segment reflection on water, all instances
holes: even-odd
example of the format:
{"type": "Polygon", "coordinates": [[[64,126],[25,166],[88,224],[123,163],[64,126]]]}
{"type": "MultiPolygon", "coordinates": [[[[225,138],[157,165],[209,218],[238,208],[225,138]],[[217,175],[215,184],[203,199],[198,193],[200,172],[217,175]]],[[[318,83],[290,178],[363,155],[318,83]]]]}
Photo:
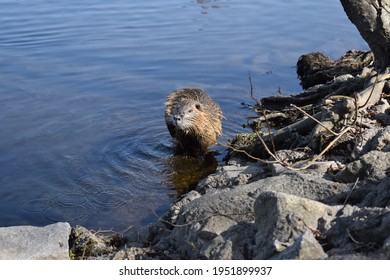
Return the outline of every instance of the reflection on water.
{"type": "Polygon", "coordinates": [[[194,189],[199,181],[209,175],[215,172],[218,165],[218,163],[213,152],[211,152],[203,157],[199,158],[190,157],[186,156],[175,155],[169,158],[167,162],[168,167],[167,174],[166,172],[167,178],[166,185],[170,187],[175,189],[178,197],[187,192],[194,189]]]}
{"type": "MultiPolygon", "coordinates": [[[[216,9],[223,8],[227,8],[230,6],[225,3],[227,3],[230,1],[222,1],[226,4],[220,4],[215,2],[220,2],[220,0],[197,0],[195,1],[199,4],[201,4],[202,9],[204,9],[206,10],[210,8],[216,9]]],[[[202,11],[203,14],[207,14],[207,11],[202,11]]]]}
{"type": "Polygon", "coordinates": [[[174,147],[164,121],[164,101],[168,93],[182,87],[199,87],[208,92],[224,111],[223,134],[218,141],[223,143],[240,131],[248,113],[240,107],[242,101],[249,101],[248,71],[252,73],[256,97],[277,93],[279,87],[284,95],[300,91],[294,67],[299,56],[310,51],[324,51],[334,59],[350,49],[364,49],[366,46],[345,15],[338,0],[320,1],[300,0],[284,1],[258,0],[170,0],[166,2],[155,0],[128,0],[52,1],[9,0],[0,2],[0,194],[0,226],[28,224],[39,225],[62,221],[94,228],[122,230],[155,221],[180,194],[195,186],[197,181],[214,170],[225,154],[225,149],[211,146],[212,156],[206,160],[192,159],[174,155],[174,147]]]}

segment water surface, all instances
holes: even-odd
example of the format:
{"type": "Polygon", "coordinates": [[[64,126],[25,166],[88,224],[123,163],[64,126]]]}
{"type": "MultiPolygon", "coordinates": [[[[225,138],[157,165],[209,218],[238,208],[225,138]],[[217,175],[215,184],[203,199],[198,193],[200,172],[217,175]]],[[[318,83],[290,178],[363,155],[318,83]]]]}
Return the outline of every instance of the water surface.
{"type": "Polygon", "coordinates": [[[0,0],[0,204],[0,226],[23,225],[45,225],[59,220],[94,228],[121,230],[149,223],[164,212],[186,185],[196,183],[198,178],[190,176],[221,163],[225,150],[220,147],[212,147],[218,154],[215,162],[206,164],[173,156],[173,146],[163,118],[163,102],[169,92],[182,87],[202,87],[220,104],[225,115],[223,142],[243,130],[241,126],[249,112],[241,107],[241,101],[249,102],[248,72],[252,74],[256,95],[260,97],[276,93],[280,89],[285,95],[300,91],[294,67],[299,56],[312,51],[322,51],[333,58],[337,58],[350,49],[368,49],[355,28],[348,20],[338,0],[319,1],[301,0],[282,1],[260,0],[193,1],[189,0],[147,1],[134,0],[90,1],[31,0],[9,1],[0,0]]]}

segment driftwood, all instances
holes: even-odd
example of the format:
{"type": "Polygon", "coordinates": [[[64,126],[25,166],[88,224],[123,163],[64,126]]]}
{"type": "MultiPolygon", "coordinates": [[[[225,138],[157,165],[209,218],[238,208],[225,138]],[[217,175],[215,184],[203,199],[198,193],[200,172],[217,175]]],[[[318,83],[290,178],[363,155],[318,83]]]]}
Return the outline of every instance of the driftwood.
{"type": "Polygon", "coordinates": [[[299,106],[304,106],[310,104],[320,103],[324,97],[328,97],[331,95],[345,95],[349,96],[358,91],[364,88],[368,74],[367,67],[373,63],[373,56],[371,52],[353,51],[349,51],[339,59],[335,61],[318,52],[303,55],[298,59],[297,66],[297,74],[305,91],[295,96],[274,96],[263,98],[260,102],[266,107],[270,107],[275,105],[287,107],[291,104],[299,106]]]}
{"type": "MultiPolygon", "coordinates": [[[[254,108],[255,112],[262,112],[262,116],[251,119],[265,124],[256,126],[261,131],[254,131],[254,135],[247,137],[240,136],[234,139],[230,145],[232,152],[242,151],[258,159],[271,156],[271,161],[276,150],[281,149],[291,149],[299,147],[305,147],[310,148],[312,152],[317,153],[321,156],[333,146],[349,139],[353,139],[355,134],[365,125],[360,122],[368,115],[369,108],[378,103],[384,90],[390,79],[390,74],[379,74],[371,67],[366,67],[368,54],[361,52],[357,56],[357,61],[353,62],[351,54],[356,52],[349,52],[343,56],[335,67],[340,75],[323,84],[313,86],[296,96],[284,97],[273,97],[265,98],[260,101],[256,100],[254,108]],[[298,119],[286,126],[271,128],[268,116],[273,117],[285,114],[288,118],[292,112],[301,115],[298,119]],[[355,69],[362,69],[357,73],[352,74],[342,71],[350,71],[350,67],[340,67],[344,64],[354,65],[355,69]],[[348,57],[348,63],[344,60],[348,57]]],[[[326,65],[322,68],[316,60],[314,64],[317,71],[326,68],[327,74],[331,72],[328,60],[324,60],[326,65]]],[[[306,66],[306,70],[313,74],[314,70],[306,66]]],[[[252,86],[251,88],[251,96],[253,99],[252,86]]],[[[302,71],[301,76],[307,76],[302,71]]],[[[317,53],[315,57],[319,57],[317,53]]]]}
{"type": "Polygon", "coordinates": [[[314,86],[297,95],[293,96],[273,96],[267,97],[262,99],[261,102],[265,107],[274,108],[288,107],[291,103],[298,106],[315,105],[321,103],[323,98],[331,97],[329,96],[334,95],[351,95],[362,88],[366,79],[365,77],[354,77],[350,75],[345,75],[327,83],[314,86]]]}
{"type": "Polygon", "coordinates": [[[320,122],[326,125],[326,129],[321,125],[317,125],[313,130],[311,134],[312,141],[310,147],[316,150],[322,147],[323,138],[329,135],[328,131],[334,129],[342,121],[342,127],[355,124],[359,117],[361,117],[366,113],[366,109],[371,106],[377,104],[381,97],[385,83],[390,78],[390,74],[376,74],[376,75],[372,77],[365,88],[359,92],[355,94],[354,99],[344,96],[337,96],[338,100],[330,107],[325,107],[320,122]]]}

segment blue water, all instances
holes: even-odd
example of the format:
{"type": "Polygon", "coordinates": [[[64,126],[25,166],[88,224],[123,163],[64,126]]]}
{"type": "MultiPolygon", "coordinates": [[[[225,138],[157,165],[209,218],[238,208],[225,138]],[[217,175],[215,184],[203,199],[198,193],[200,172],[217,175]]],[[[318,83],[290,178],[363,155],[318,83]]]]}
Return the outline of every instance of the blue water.
{"type": "MultiPolygon", "coordinates": [[[[223,124],[224,134],[218,141],[223,142],[244,130],[241,126],[250,112],[241,107],[240,102],[250,102],[248,76],[251,72],[257,98],[274,94],[280,89],[286,95],[301,91],[294,67],[300,55],[314,51],[322,51],[334,59],[351,49],[367,49],[366,45],[346,16],[339,1],[292,0],[288,1],[256,0],[197,1],[185,0],[116,0],[112,1],[92,0],[85,1],[67,0],[0,0],[0,226],[23,225],[45,225],[59,220],[92,228],[123,230],[152,222],[167,209],[178,194],[178,185],[184,184],[176,177],[183,173],[190,173],[200,166],[173,156],[172,143],[163,118],[163,102],[169,92],[182,87],[202,87],[222,106],[226,119],[223,124]]],[[[220,163],[225,151],[220,147],[213,147],[219,154],[216,158],[220,163]]]]}

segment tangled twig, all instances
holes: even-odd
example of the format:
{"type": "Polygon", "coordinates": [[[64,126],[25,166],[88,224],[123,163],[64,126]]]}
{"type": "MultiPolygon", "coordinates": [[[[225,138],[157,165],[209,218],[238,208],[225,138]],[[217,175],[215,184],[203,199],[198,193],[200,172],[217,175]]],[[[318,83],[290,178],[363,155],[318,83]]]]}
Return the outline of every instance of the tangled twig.
{"type": "MultiPolygon", "coordinates": [[[[276,150],[276,146],[274,140],[273,134],[271,131],[271,126],[268,120],[266,110],[262,110],[261,113],[266,124],[266,127],[268,131],[267,137],[270,144],[271,148],[269,146],[260,134],[259,132],[255,131],[255,133],[261,144],[264,149],[273,160],[265,160],[258,157],[252,155],[246,151],[242,149],[238,149],[229,144],[227,145],[219,144],[224,146],[235,152],[242,153],[249,157],[251,159],[267,164],[274,163],[278,163],[290,170],[294,171],[298,171],[307,169],[311,166],[328,151],[340,140],[340,138],[350,131],[352,130],[354,124],[356,124],[358,117],[359,109],[362,108],[359,104],[359,96],[354,96],[355,108],[355,117],[352,124],[348,124],[343,127],[339,132],[335,132],[335,131],[329,128],[323,123],[319,120],[297,106],[293,104],[290,106],[299,111],[319,125],[335,137],[319,154],[310,159],[291,164],[283,161],[277,156],[276,150]],[[298,168],[293,166],[300,164],[307,162],[304,166],[298,168]]],[[[261,102],[254,97],[252,79],[249,73],[250,95],[253,100],[255,100],[256,104],[261,108],[261,102]]],[[[364,107],[368,102],[374,90],[372,89],[370,95],[363,106],[364,107]]],[[[378,76],[377,75],[375,82],[372,86],[374,88],[378,80],[378,76]]]]}

